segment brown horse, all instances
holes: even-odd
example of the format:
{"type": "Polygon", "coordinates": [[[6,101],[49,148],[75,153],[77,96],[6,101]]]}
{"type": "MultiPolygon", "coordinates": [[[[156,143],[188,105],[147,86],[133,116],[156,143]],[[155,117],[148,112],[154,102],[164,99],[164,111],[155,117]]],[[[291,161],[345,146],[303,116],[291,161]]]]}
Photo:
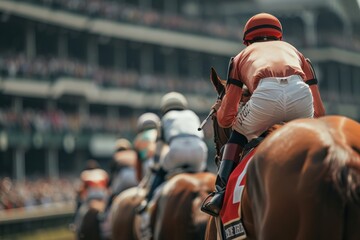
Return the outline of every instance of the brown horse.
{"type": "Polygon", "coordinates": [[[175,239],[192,239],[196,240],[200,239],[204,239],[206,225],[209,219],[208,215],[200,211],[200,207],[202,202],[209,193],[214,190],[215,176],[213,173],[205,172],[200,173],[182,173],[173,177],[164,185],[158,198],[151,209],[151,224],[153,239],[175,239]]]}
{"type": "Polygon", "coordinates": [[[111,239],[116,240],[133,240],[137,239],[135,235],[134,225],[134,221],[136,214],[135,209],[140,203],[144,199],[146,192],[143,187],[134,187],[126,190],[120,193],[114,200],[111,207],[110,211],[111,217],[110,215],[111,231],[111,239]]]}
{"type": "Polygon", "coordinates": [[[85,205],[87,206],[82,206],[82,210],[81,208],[80,211],[84,211],[83,216],[79,225],[79,227],[76,233],[76,238],[80,240],[82,239],[87,240],[100,240],[102,239],[102,235],[100,227],[99,214],[103,212],[105,208],[106,203],[105,199],[94,199],[89,201],[89,203],[85,205]]]}
{"type": "MultiPolygon", "coordinates": [[[[214,190],[215,177],[214,173],[204,172],[195,174],[185,173],[181,173],[169,179],[164,185],[157,199],[151,203],[150,214],[151,217],[150,224],[151,233],[154,239],[204,239],[206,225],[209,219],[209,216],[200,211],[200,206],[203,200],[210,192],[214,190]]],[[[115,198],[111,211],[112,233],[112,239],[117,240],[123,239],[125,240],[140,239],[140,228],[141,222],[140,215],[136,214],[135,209],[140,203],[145,196],[146,190],[140,187],[136,187],[124,191],[115,198]]]]}
{"type": "MultiPolygon", "coordinates": [[[[241,199],[241,212],[242,220],[248,239],[301,239],[354,240],[360,238],[360,174],[360,123],[342,116],[328,116],[317,119],[300,119],[291,121],[273,132],[259,145],[247,169],[246,182],[241,199]]],[[[215,222],[220,219],[211,218],[207,228],[206,239],[219,239],[215,222]]],[[[218,76],[212,76],[213,80],[218,76]]]]}

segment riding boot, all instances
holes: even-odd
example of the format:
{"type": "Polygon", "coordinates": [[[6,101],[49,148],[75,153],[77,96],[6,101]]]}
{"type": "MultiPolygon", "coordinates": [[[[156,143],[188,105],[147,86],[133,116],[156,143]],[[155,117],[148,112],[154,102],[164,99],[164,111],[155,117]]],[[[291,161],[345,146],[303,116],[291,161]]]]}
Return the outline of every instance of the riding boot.
{"type": "Polygon", "coordinates": [[[161,168],[155,173],[155,177],[153,180],[150,188],[145,198],[136,209],[137,213],[141,214],[142,213],[147,209],[148,204],[152,198],[155,191],[157,187],[161,185],[165,180],[165,175],[166,177],[167,172],[161,168]]]}
{"type": "Polygon", "coordinates": [[[201,207],[202,211],[213,216],[218,216],[222,206],[224,198],[226,186],[230,175],[233,170],[236,166],[239,160],[239,158],[242,148],[239,144],[231,143],[227,143],[224,148],[223,159],[221,162],[215,184],[215,191],[208,196],[213,198],[208,201],[209,202],[204,202],[201,207]]]}

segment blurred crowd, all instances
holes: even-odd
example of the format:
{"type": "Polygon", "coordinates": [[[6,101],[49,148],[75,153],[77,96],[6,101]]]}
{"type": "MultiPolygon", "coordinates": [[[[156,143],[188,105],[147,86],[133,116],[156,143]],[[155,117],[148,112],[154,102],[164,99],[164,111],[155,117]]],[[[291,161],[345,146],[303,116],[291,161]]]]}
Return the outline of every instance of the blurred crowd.
{"type": "Polygon", "coordinates": [[[0,56],[0,73],[2,77],[33,78],[37,80],[46,80],[54,82],[60,77],[71,77],[93,81],[96,84],[102,87],[107,87],[130,88],[150,92],[165,92],[177,90],[177,91],[190,93],[213,94],[213,90],[211,84],[207,81],[203,79],[193,79],[189,78],[185,79],[179,79],[179,77],[172,77],[168,76],[143,74],[133,71],[119,71],[112,69],[108,69],[79,62],[79,61],[67,59],[62,59],[54,57],[39,57],[31,59],[26,58],[24,54],[10,55],[6,55],[0,56]]]}
{"type": "Polygon", "coordinates": [[[53,204],[62,203],[72,203],[75,201],[76,195],[74,179],[70,178],[62,178],[54,180],[43,178],[21,181],[15,181],[7,177],[0,178],[0,211],[18,208],[32,209],[30,208],[37,206],[47,207],[53,204]]]}
{"type": "Polygon", "coordinates": [[[107,118],[103,115],[90,115],[87,117],[81,117],[79,113],[71,113],[60,110],[46,111],[34,109],[26,109],[20,113],[7,109],[0,109],[0,129],[4,128],[11,131],[32,132],[36,132],[43,133],[48,132],[59,133],[74,132],[72,133],[84,132],[88,133],[99,132],[125,133],[134,129],[135,119],[120,117],[107,118]]]}
{"type": "MultiPolygon", "coordinates": [[[[162,13],[153,10],[145,9],[111,0],[46,0],[22,0],[49,7],[79,13],[92,17],[97,17],[104,18],[115,21],[119,21],[159,28],[187,32],[204,35],[235,40],[241,42],[242,38],[241,26],[234,26],[218,21],[214,21],[210,19],[202,19],[199,17],[187,17],[184,15],[178,15],[170,13],[162,13]]],[[[360,39],[356,32],[350,41],[346,38],[347,42],[344,45],[344,37],[330,33],[330,36],[322,37],[329,34],[320,28],[319,38],[322,38],[318,44],[320,46],[332,45],[350,50],[360,50],[360,39]]],[[[305,35],[298,32],[297,36],[286,35],[284,39],[294,44],[299,46],[308,46],[303,36],[305,35]]],[[[296,28],[296,23],[288,26],[296,28]]]]}
{"type": "Polygon", "coordinates": [[[57,9],[61,9],[90,16],[91,17],[105,18],[110,20],[161,28],[162,29],[167,29],[188,32],[216,37],[241,40],[241,36],[237,27],[232,27],[220,22],[216,22],[209,19],[201,19],[198,17],[188,17],[167,13],[160,13],[160,12],[148,9],[144,9],[115,1],[107,0],[39,0],[24,0],[36,4],[40,3],[45,6],[57,9]]]}

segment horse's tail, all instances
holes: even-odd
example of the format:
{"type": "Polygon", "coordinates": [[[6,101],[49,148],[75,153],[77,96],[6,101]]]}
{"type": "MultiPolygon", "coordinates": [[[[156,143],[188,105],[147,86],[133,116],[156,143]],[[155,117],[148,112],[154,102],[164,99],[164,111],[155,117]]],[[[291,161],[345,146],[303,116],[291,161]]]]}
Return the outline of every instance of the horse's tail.
{"type": "Polygon", "coordinates": [[[336,189],[340,194],[344,201],[354,203],[360,206],[360,149],[350,146],[337,144],[332,149],[331,147],[328,156],[330,157],[332,178],[334,184],[336,189]]]}

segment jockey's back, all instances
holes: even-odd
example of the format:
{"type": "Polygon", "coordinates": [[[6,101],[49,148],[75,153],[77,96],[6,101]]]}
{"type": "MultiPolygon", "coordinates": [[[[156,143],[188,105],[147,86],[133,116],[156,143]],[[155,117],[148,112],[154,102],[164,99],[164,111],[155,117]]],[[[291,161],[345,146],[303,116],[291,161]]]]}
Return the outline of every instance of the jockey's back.
{"type": "Polygon", "coordinates": [[[285,77],[293,75],[298,75],[305,79],[306,77],[302,66],[306,64],[306,61],[303,55],[294,47],[288,43],[283,41],[267,41],[269,42],[254,43],[247,47],[234,58],[234,71],[232,72],[234,79],[241,79],[245,85],[249,88],[250,93],[253,93],[261,79],[272,77],[285,77]]]}
{"type": "Polygon", "coordinates": [[[164,140],[168,143],[174,138],[183,135],[189,135],[198,137],[202,139],[204,135],[202,131],[198,131],[197,129],[200,124],[200,119],[193,111],[188,109],[189,110],[175,111],[170,111],[165,114],[162,118],[162,127],[164,136],[164,140]]]}
{"type": "Polygon", "coordinates": [[[86,197],[88,193],[91,189],[106,190],[108,184],[109,178],[108,174],[105,170],[98,168],[94,169],[88,169],[83,171],[80,176],[83,186],[81,193],[82,198],[86,198],[86,197]]]}

